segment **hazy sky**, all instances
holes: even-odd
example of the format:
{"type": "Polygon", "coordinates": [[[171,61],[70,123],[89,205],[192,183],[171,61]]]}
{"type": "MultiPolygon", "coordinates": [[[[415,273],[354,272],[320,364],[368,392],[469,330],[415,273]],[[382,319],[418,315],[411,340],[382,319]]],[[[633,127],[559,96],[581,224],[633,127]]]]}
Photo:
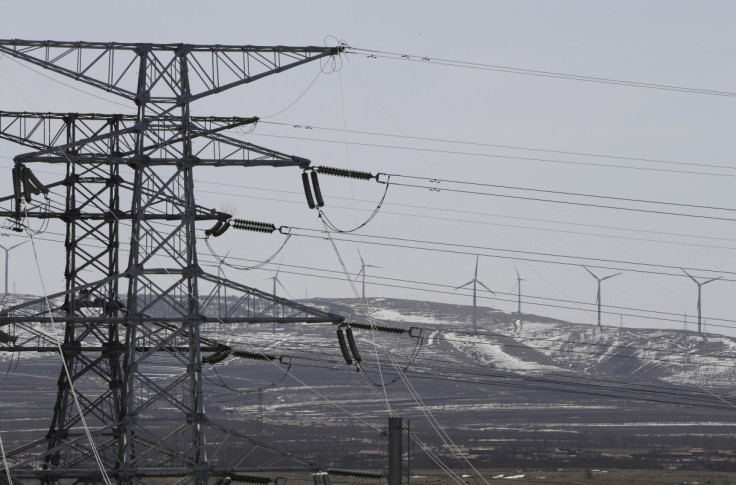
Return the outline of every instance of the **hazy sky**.
{"type": "MultiPolygon", "coordinates": [[[[310,159],[316,164],[437,179],[733,208],[736,98],[622,86],[447,66],[437,61],[413,62],[352,54],[343,57],[336,72],[320,74],[317,62],[199,102],[192,107],[196,115],[262,116],[264,122],[243,139],[310,159]],[[711,167],[534,151],[530,148],[717,166],[711,167]],[[388,134],[395,137],[358,134],[354,131],[388,134]],[[455,141],[410,140],[407,136],[455,141]]],[[[275,45],[334,45],[336,38],[353,47],[474,63],[722,91],[736,92],[735,41],[732,24],[736,9],[732,2],[629,1],[541,2],[519,0],[474,2],[214,2],[166,1],[14,3],[5,7],[0,22],[3,39],[108,41],[275,45]]],[[[583,257],[735,272],[736,222],[680,217],[391,186],[382,212],[353,238],[364,243],[336,242],[350,272],[359,271],[358,246],[367,263],[383,266],[368,275],[456,286],[471,280],[476,253],[481,253],[479,278],[494,291],[510,293],[516,278],[513,261],[489,255],[563,261],[558,257],[531,256],[521,251],[570,255],[564,261],[580,263],[583,257]],[[449,252],[432,252],[368,244],[387,241],[363,235],[441,242],[449,252]]],[[[200,170],[197,200],[204,205],[234,210],[236,217],[320,230],[318,215],[304,204],[298,169],[200,170]]],[[[7,57],[0,59],[0,110],[124,112],[133,111],[88,93],[119,103],[124,101],[80,84],[83,92],[33,72],[7,57]]],[[[624,325],[682,328],[682,314],[696,314],[696,286],[686,277],[641,274],[629,271],[604,283],[603,304],[675,313],[676,323],[624,316],[624,325]]],[[[289,274],[292,265],[342,271],[328,241],[294,237],[283,250],[282,282],[293,298],[352,296],[351,287],[344,281],[289,274]]],[[[580,267],[517,261],[526,295],[594,303],[596,281],[580,267]]],[[[327,214],[338,227],[360,224],[382,195],[383,184],[321,177],[327,214]]],[[[230,231],[212,242],[218,253],[263,260],[281,244],[282,236],[230,231]]],[[[711,331],[735,333],[715,325],[736,326],[715,320],[734,318],[734,282],[715,282],[704,288],[704,310],[711,331]]],[[[20,293],[41,293],[28,243],[11,255],[11,278],[20,293]]],[[[63,246],[57,242],[37,241],[49,292],[63,287],[63,246]]],[[[470,303],[469,293],[443,294],[383,286],[371,279],[367,295],[470,303]]],[[[12,156],[28,150],[0,140],[1,193],[9,194],[12,156]]],[[[595,312],[526,305],[523,310],[593,324],[595,312]]],[[[269,290],[269,271],[225,271],[231,279],[269,290]]],[[[444,183],[437,187],[530,196],[517,191],[444,183]]],[[[510,312],[516,305],[501,293],[498,299],[481,302],[510,312]]],[[[688,209],[730,219],[734,212],[688,209]]],[[[587,204],[623,205],[619,202],[586,199],[587,204]]],[[[605,315],[604,323],[619,325],[619,315],[605,315]]],[[[650,209],[684,212],[684,208],[646,206],[650,209]]],[[[203,260],[212,260],[203,244],[199,245],[203,260]]],[[[56,180],[51,168],[41,180],[56,180]]],[[[55,224],[48,231],[62,233],[63,225],[55,224]]],[[[695,271],[711,278],[722,273],[695,271]]],[[[20,240],[2,237],[3,244],[20,240]]],[[[616,271],[594,270],[604,276],[616,271]]]]}

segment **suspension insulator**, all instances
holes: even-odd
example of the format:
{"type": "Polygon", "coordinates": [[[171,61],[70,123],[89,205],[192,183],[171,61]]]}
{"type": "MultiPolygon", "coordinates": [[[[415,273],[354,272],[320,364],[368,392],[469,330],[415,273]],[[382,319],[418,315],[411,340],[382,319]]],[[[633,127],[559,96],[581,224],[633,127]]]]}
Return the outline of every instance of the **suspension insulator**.
{"type": "Polygon", "coordinates": [[[26,202],[29,203],[32,201],[30,186],[28,179],[28,169],[22,165],[20,168],[20,172],[22,184],[23,194],[26,202]]]}
{"type": "Polygon", "coordinates": [[[322,166],[318,166],[316,170],[321,174],[337,176],[357,179],[362,180],[369,180],[376,177],[374,175],[368,172],[358,171],[328,167],[322,166]]]}
{"type": "Polygon", "coordinates": [[[316,172],[312,171],[311,174],[311,179],[316,200],[319,207],[323,207],[325,205],[324,202],[318,180],[318,176],[316,172]]]}
{"type": "Polygon", "coordinates": [[[212,235],[213,233],[221,228],[223,224],[223,221],[219,220],[217,220],[214,226],[207,230],[205,230],[205,235],[208,236],[212,235]]]}
{"type": "Polygon", "coordinates": [[[308,205],[310,209],[315,209],[315,203],[313,198],[308,175],[305,171],[302,174],[302,178],[305,195],[308,205]]]}
{"type": "Polygon", "coordinates": [[[367,330],[373,330],[390,333],[394,333],[399,334],[406,333],[406,330],[402,328],[378,325],[372,325],[361,323],[350,323],[352,328],[357,328],[367,330]]]}
{"type": "Polygon", "coordinates": [[[367,478],[378,479],[385,478],[387,474],[381,473],[371,472],[355,470],[335,469],[331,468],[326,470],[328,474],[338,476],[352,477],[361,478],[367,478]]]}
{"type": "Polygon", "coordinates": [[[353,357],[356,362],[360,363],[362,360],[355,341],[352,329],[348,327],[345,332],[346,334],[348,343],[353,357]]]}
{"type": "Polygon", "coordinates": [[[337,333],[338,340],[341,351],[345,361],[349,366],[354,362],[350,356],[342,329],[338,328],[337,333]]]}
{"type": "Polygon", "coordinates": [[[273,482],[272,478],[250,475],[238,474],[234,473],[230,475],[231,480],[235,482],[247,483],[266,484],[273,482]]]}
{"type": "Polygon", "coordinates": [[[272,361],[278,358],[274,355],[257,353],[245,351],[240,351],[236,350],[231,352],[234,356],[241,358],[256,360],[272,361]]]}
{"type": "Polygon", "coordinates": [[[212,236],[214,237],[218,237],[222,235],[230,226],[230,222],[229,221],[225,221],[220,227],[212,232],[212,236]]]}
{"type": "Polygon", "coordinates": [[[239,230],[244,230],[258,232],[268,233],[272,233],[278,229],[273,224],[269,223],[247,220],[235,219],[231,219],[232,227],[239,230]]]}
{"type": "Polygon", "coordinates": [[[208,364],[215,364],[220,362],[224,360],[229,355],[229,351],[219,351],[214,353],[209,356],[202,358],[202,362],[208,364]]]}

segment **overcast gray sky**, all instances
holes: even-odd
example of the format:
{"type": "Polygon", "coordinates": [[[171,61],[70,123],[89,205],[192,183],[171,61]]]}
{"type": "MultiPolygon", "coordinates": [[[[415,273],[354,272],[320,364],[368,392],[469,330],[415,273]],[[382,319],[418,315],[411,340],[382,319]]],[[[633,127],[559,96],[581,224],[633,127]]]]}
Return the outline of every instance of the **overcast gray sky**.
{"type": "MultiPolygon", "coordinates": [[[[310,159],[317,164],[429,178],[733,208],[735,97],[638,88],[447,66],[437,61],[413,62],[352,54],[343,57],[339,71],[321,74],[316,62],[196,103],[194,114],[261,116],[265,121],[243,139],[310,159]],[[478,143],[723,166],[711,168],[483,146],[478,143]],[[715,175],[655,171],[650,169],[708,172],[715,175]],[[648,170],[592,166],[588,164],[631,166],[648,170]],[[406,136],[457,141],[453,143],[411,139],[406,136]],[[398,137],[360,135],[353,131],[381,133],[398,137]]],[[[733,2],[630,1],[586,2],[497,1],[475,2],[249,2],[129,1],[122,4],[82,1],[5,5],[0,24],[3,39],[168,42],[274,45],[333,45],[336,38],[353,47],[475,63],[723,91],[736,91],[735,45],[732,24],[736,11],[733,2]]],[[[360,234],[441,242],[464,254],[413,250],[369,244],[373,239],[357,236],[363,244],[336,243],[351,272],[359,271],[358,246],[367,263],[383,266],[368,275],[457,286],[471,279],[477,251],[461,245],[730,271],[735,271],[736,222],[709,220],[562,205],[453,192],[391,186],[383,210],[360,234]]],[[[198,170],[200,204],[235,210],[236,217],[320,230],[321,224],[303,201],[299,171],[286,169],[198,170]]],[[[79,85],[80,91],[29,70],[8,57],[0,59],[0,110],[127,112],[113,96],[79,85]]],[[[697,289],[686,277],[647,275],[629,271],[604,283],[603,304],[694,315],[697,289]]],[[[347,282],[289,274],[288,264],[341,271],[336,256],[327,240],[292,238],[283,254],[282,282],[293,298],[352,296],[347,282]]],[[[528,295],[594,303],[596,282],[580,267],[517,261],[528,295]]],[[[321,177],[329,217],[342,228],[360,223],[383,194],[382,184],[321,177]]],[[[281,237],[230,231],[212,242],[218,253],[263,260],[282,243],[281,237]]],[[[711,331],[734,332],[715,326],[716,318],[734,318],[734,282],[716,282],[704,288],[704,310],[711,331]]],[[[494,291],[510,292],[517,278],[512,260],[481,256],[479,278],[494,291]]],[[[41,293],[39,278],[29,265],[32,252],[27,244],[11,257],[11,278],[20,293],[41,293]]],[[[368,296],[398,297],[470,304],[468,293],[447,294],[379,286],[377,280],[367,288],[368,296]]],[[[63,287],[63,245],[38,240],[49,292],[63,287]]],[[[28,150],[0,141],[1,193],[9,195],[12,155],[28,150]]],[[[593,324],[595,313],[525,305],[525,311],[593,324]]],[[[230,278],[264,289],[270,288],[269,271],[226,271],[230,278]]],[[[682,324],[624,316],[624,325],[682,328],[682,324]]],[[[482,302],[507,311],[516,307],[501,294],[499,299],[482,302]]],[[[443,183],[438,187],[499,192],[495,189],[443,183]]],[[[618,325],[619,315],[606,315],[603,322],[618,325]]],[[[203,259],[209,259],[206,247],[199,245],[203,259]]],[[[61,223],[48,229],[61,233],[61,223]]],[[[711,277],[721,273],[696,272],[711,277]]]]}

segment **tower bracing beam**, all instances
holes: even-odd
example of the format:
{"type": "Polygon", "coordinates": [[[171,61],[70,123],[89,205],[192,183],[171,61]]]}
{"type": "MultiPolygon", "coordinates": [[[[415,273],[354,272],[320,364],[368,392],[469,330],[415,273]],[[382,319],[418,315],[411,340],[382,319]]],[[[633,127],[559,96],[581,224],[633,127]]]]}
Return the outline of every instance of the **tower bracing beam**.
{"type": "Polygon", "coordinates": [[[181,477],[180,483],[206,483],[212,477],[253,470],[320,470],[316,466],[282,453],[239,432],[213,422],[205,412],[203,369],[228,347],[201,335],[202,325],[244,325],[257,323],[342,322],[342,317],[286,300],[202,271],[197,254],[198,221],[225,220],[231,216],[196,204],[194,171],[199,167],[240,166],[309,167],[309,160],[233,138],[228,132],[257,122],[257,118],[191,116],[190,104],[196,100],[313,61],[340,54],[341,47],[282,47],[0,40],[0,52],[130,100],[131,114],[33,113],[0,111],[0,137],[34,150],[15,157],[13,193],[0,199],[0,216],[10,219],[17,231],[28,229],[34,219],[59,219],[65,226],[65,289],[47,298],[26,302],[0,311],[0,351],[61,351],[64,365],[59,374],[53,414],[46,433],[6,448],[12,476],[55,483],[66,477],[101,482],[104,473],[119,483],[145,482],[148,477],[181,477]],[[42,163],[64,165],[65,174],[53,180],[36,168],[42,163]],[[231,299],[224,308],[213,295],[225,287],[231,299]],[[61,329],[59,343],[46,328],[61,329]]]}

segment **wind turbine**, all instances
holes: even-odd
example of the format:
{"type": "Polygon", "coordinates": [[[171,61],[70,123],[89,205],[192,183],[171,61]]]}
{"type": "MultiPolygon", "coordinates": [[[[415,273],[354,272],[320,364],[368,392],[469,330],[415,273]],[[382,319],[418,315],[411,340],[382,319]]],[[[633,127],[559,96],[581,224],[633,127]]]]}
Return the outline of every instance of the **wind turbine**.
{"type": "Polygon", "coordinates": [[[514,264],[517,277],[517,282],[513,289],[511,290],[518,288],[517,303],[518,301],[518,309],[517,311],[518,315],[522,315],[521,308],[521,282],[527,280],[522,279],[519,274],[518,270],[514,264]]]}
{"type": "MultiPolygon", "coordinates": [[[[218,308],[218,312],[222,315],[223,308],[225,317],[228,313],[227,308],[227,286],[222,285],[217,287],[218,308]],[[224,298],[224,305],[222,304],[221,297],[221,288],[224,298]]],[[[222,267],[224,263],[230,252],[230,250],[228,250],[224,257],[221,258],[217,255],[218,264],[202,264],[202,266],[213,267],[217,267],[217,276],[223,279],[226,279],[226,275],[222,267]]]]}
{"type": "Polygon", "coordinates": [[[706,280],[707,281],[700,282],[686,271],[681,268],[682,271],[691,279],[695,282],[698,287],[698,299],[697,303],[698,317],[698,333],[702,335],[701,318],[701,308],[702,310],[701,301],[701,294],[702,286],[709,283],[719,279],[723,278],[723,276],[719,276],[719,277],[706,280]]]}
{"type": "MultiPolygon", "coordinates": [[[[278,278],[278,276],[280,269],[281,263],[280,263],[274,276],[267,278],[273,280],[273,296],[276,297],[277,295],[277,283],[288,295],[289,293],[283,285],[278,278]]],[[[276,334],[275,333],[275,327],[276,323],[274,321],[272,324],[272,333],[276,334]]],[[[278,307],[274,307],[274,317],[278,316],[276,313],[278,307]]]]}
{"type": "Polygon", "coordinates": [[[8,293],[8,285],[9,263],[9,252],[13,249],[29,241],[25,241],[8,248],[4,247],[6,246],[0,245],[0,246],[5,252],[5,278],[4,295],[1,303],[5,304],[4,303],[7,297],[8,293]]]}
{"type": "Polygon", "coordinates": [[[598,327],[601,328],[601,285],[602,281],[604,281],[620,274],[620,272],[601,278],[596,275],[585,266],[582,267],[596,279],[598,284],[597,289],[597,294],[596,301],[597,307],[598,327]]]}
{"type": "Polygon", "coordinates": [[[358,249],[359,256],[361,261],[361,270],[357,273],[355,279],[357,279],[362,273],[362,298],[364,299],[366,298],[365,293],[365,277],[366,275],[365,268],[369,267],[376,268],[382,268],[378,266],[367,264],[363,261],[362,255],[358,249]]]}
{"type": "Polygon", "coordinates": [[[454,289],[460,289],[473,283],[473,328],[475,333],[477,334],[477,309],[476,302],[477,284],[480,284],[484,288],[495,296],[496,294],[485,285],[477,279],[478,273],[478,255],[476,258],[476,263],[474,277],[472,280],[454,289]]]}

